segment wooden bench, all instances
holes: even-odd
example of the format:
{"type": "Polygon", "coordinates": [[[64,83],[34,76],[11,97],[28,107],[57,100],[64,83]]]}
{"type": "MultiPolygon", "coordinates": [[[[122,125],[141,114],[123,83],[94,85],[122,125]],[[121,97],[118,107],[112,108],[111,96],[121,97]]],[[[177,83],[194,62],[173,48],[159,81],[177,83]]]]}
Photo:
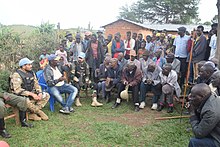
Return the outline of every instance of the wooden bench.
{"type": "Polygon", "coordinates": [[[4,106],[8,109],[12,109],[12,112],[10,113],[5,117],[4,116],[4,120],[11,119],[9,118],[14,118],[16,123],[16,125],[20,125],[19,114],[19,110],[15,107],[12,106],[8,104],[7,104],[4,106]]]}
{"type": "MultiPolygon", "coordinates": [[[[5,104],[5,107],[8,109],[12,109],[12,112],[8,112],[10,113],[5,117],[4,116],[4,120],[11,119],[9,118],[14,118],[16,123],[16,125],[20,125],[19,112],[18,108],[16,107],[14,107],[8,104],[5,104]]],[[[26,111],[26,120],[28,120],[28,114],[26,111]]]]}

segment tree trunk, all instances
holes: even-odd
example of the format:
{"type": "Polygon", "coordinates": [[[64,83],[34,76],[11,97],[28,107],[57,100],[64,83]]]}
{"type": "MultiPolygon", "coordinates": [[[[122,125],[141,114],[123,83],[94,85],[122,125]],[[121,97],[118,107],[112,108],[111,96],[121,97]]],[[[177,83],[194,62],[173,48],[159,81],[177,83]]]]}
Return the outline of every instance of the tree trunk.
{"type": "Polygon", "coordinates": [[[217,48],[216,55],[215,55],[218,60],[219,64],[218,65],[220,69],[220,0],[217,0],[217,4],[216,4],[218,11],[218,22],[217,37],[217,48]]]}

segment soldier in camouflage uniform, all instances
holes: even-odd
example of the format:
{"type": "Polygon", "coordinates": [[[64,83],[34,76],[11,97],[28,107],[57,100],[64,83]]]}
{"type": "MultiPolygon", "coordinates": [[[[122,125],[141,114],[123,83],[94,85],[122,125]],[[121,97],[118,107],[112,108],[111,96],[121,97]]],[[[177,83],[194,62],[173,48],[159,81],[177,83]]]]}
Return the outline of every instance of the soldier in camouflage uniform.
{"type": "Polygon", "coordinates": [[[45,106],[49,99],[49,94],[45,92],[42,92],[41,88],[38,83],[36,76],[32,71],[32,62],[34,61],[30,61],[28,58],[24,58],[19,61],[19,66],[20,68],[16,70],[16,72],[12,74],[10,78],[11,80],[10,85],[13,93],[20,96],[25,96],[27,99],[27,108],[30,110],[31,114],[29,115],[29,119],[32,120],[48,120],[48,117],[41,109],[45,106]]]}
{"type": "Polygon", "coordinates": [[[5,138],[9,138],[12,136],[6,131],[5,126],[4,117],[7,111],[5,105],[6,104],[10,104],[10,105],[18,108],[19,110],[19,117],[21,124],[22,127],[33,127],[33,125],[26,122],[26,116],[27,102],[25,97],[23,97],[12,94],[5,92],[1,92],[0,95],[0,135],[5,138]]]}

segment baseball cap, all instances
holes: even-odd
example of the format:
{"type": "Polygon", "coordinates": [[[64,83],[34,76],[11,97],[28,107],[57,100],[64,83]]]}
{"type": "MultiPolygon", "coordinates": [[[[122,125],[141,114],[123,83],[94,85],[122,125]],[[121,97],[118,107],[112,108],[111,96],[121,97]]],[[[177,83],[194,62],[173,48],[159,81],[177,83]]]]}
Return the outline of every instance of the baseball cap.
{"type": "Polygon", "coordinates": [[[78,58],[80,58],[84,59],[85,57],[85,53],[84,52],[80,52],[78,56],[78,58]]]}
{"type": "Polygon", "coordinates": [[[57,60],[57,62],[60,58],[61,57],[54,55],[56,54],[50,54],[48,57],[48,61],[57,60]]]}
{"type": "Polygon", "coordinates": [[[23,58],[19,61],[19,65],[20,67],[27,64],[32,64],[34,61],[27,58],[23,58]]]}

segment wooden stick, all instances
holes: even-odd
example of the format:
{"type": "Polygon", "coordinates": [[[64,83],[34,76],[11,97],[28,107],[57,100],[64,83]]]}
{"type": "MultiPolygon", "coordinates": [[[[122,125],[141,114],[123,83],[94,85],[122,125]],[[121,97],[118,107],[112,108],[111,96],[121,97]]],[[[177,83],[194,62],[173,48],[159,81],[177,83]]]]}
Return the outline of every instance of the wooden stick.
{"type": "MultiPolygon", "coordinates": [[[[184,106],[184,102],[186,97],[186,90],[187,92],[188,83],[190,72],[191,63],[192,59],[192,53],[194,45],[194,42],[196,34],[195,28],[193,31],[192,42],[190,53],[190,56],[188,64],[187,72],[186,79],[186,83],[185,84],[183,97],[181,109],[181,116],[182,116],[184,106]]],[[[182,117],[180,117],[180,121],[181,123],[181,119],[182,117]]]]}
{"type": "Polygon", "coordinates": [[[185,118],[189,118],[191,116],[189,115],[186,115],[182,116],[177,116],[163,117],[158,117],[154,119],[156,120],[163,120],[172,119],[185,118]]]}

